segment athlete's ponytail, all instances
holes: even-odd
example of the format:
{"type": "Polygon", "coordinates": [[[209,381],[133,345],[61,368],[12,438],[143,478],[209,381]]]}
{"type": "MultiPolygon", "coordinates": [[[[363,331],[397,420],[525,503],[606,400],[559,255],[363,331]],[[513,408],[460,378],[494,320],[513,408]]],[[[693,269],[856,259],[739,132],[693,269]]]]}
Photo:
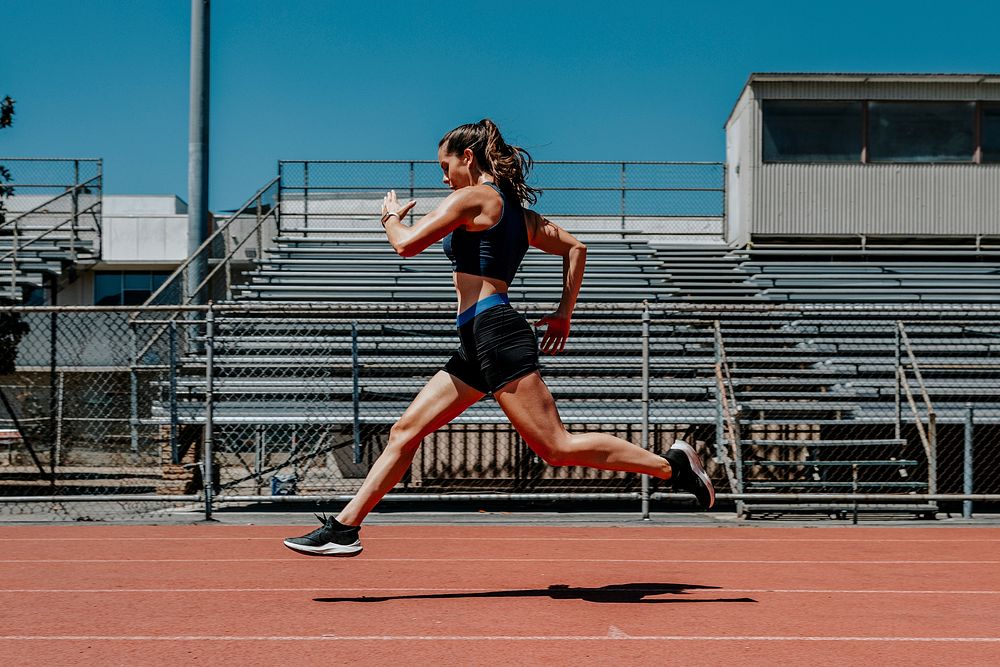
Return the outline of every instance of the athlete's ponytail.
{"type": "Polygon", "coordinates": [[[540,191],[527,185],[525,181],[533,163],[530,154],[523,148],[506,144],[497,126],[489,119],[484,119],[476,123],[459,126],[446,134],[439,143],[439,147],[444,146],[447,153],[453,155],[459,155],[467,148],[472,150],[479,167],[494,177],[501,189],[515,196],[522,202],[534,204],[540,191]]]}

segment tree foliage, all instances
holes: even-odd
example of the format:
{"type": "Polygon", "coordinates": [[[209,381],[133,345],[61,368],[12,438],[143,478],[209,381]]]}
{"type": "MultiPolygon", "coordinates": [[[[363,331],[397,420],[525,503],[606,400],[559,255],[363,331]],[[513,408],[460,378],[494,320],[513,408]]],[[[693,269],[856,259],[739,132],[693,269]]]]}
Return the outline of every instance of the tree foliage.
{"type": "MultiPolygon", "coordinates": [[[[9,171],[4,165],[0,164],[0,224],[3,224],[3,199],[13,194],[13,187],[4,184],[11,182],[12,176],[9,171]]],[[[6,95],[0,103],[0,129],[6,128],[11,126],[13,122],[15,100],[6,95]]]]}

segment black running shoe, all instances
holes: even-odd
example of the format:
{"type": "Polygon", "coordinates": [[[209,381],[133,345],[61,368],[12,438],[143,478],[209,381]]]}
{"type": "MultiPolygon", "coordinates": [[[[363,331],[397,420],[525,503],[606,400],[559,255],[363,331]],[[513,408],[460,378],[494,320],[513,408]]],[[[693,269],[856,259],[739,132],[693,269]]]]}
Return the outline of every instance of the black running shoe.
{"type": "Polygon", "coordinates": [[[715,497],[714,487],[693,447],[681,440],[676,440],[664,456],[670,464],[672,469],[672,480],[674,488],[692,493],[696,498],[702,509],[709,509],[714,505],[715,497]]]}
{"type": "Polygon", "coordinates": [[[358,554],[363,550],[359,537],[359,527],[340,524],[335,518],[316,515],[323,525],[305,536],[285,539],[283,543],[286,547],[305,554],[328,556],[353,556],[358,554]]]}

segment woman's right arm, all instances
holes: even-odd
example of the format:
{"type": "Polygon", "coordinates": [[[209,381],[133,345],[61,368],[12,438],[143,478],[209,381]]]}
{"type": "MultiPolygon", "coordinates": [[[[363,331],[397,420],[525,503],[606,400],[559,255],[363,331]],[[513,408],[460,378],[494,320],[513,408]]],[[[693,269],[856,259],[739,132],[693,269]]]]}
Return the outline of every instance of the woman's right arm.
{"type": "Polygon", "coordinates": [[[417,203],[414,199],[403,205],[399,204],[395,191],[390,191],[384,199],[383,210],[387,216],[384,226],[389,242],[397,253],[404,257],[411,257],[418,254],[434,243],[442,239],[456,228],[474,219],[482,210],[482,200],[474,188],[462,188],[449,195],[431,212],[423,216],[412,225],[403,225],[402,220],[417,203]]]}

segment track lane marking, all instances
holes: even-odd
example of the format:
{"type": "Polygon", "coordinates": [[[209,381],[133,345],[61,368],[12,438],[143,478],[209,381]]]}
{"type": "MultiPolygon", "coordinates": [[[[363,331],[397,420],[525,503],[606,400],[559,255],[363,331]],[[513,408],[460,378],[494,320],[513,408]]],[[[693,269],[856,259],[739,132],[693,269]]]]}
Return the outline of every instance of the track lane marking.
{"type": "Polygon", "coordinates": [[[870,636],[758,636],[666,635],[625,635],[619,632],[606,635],[535,635],[531,636],[505,635],[367,635],[352,636],[318,635],[276,636],[259,635],[241,636],[211,635],[178,635],[170,636],[136,635],[0,635],[0,641],[223,641],[229,642],[252,641],[429,641],[433,642],[456,641],[683,641],[709,642],[713,641],[730,642],[875,642],[952,643],[1000,643],[1000,637],[948,637],[870,636]]]}
{"type": "MultiPolygon", "coordinates": [[[[77,593],[86,594],[109,593],[262,593],[302,592],[325,593],[331,592],[372,593],[376,594],[395,593],[476,593],[497,591],[497,588],[431,588],[425,587],[375,588],[340,587],[334,588],[312,587],[279,587],[201,588],[60,588],[32,588],[0,589],[0,594],[12,594],[77,593]]],[[[823,594],[850,594],[873,595],[883,594],[902,595],[1000,595],[1000,590],[915,590],[893,589],[805,589],[733,588],[719,587],[719,588],[685,590],[685,595],[704,593],[717,594],[730,593],[823,594]]],[[[600,587],[598,592],[644,592],[666,595],[673,594],[660,588],[630,588],[600,587]]],[[[502,590],[546,590],[537,586],[529,586],[506,588],[502,590]]],[[[571,587],[588,589],[592,587],[571,587]]]]}
{"type": "MultiPolygon", "coordinates": [[[[582,537],[460,537],[436,536],[392,537],[391,536],[366,536],[366,542],[398,541],[472,541],[565,542],[569,541],[592,542],[723,542],[742,543],[766,542],[785,543],[793,542],[814,543],[870,543],[872,538],[865,539],[851,538],[842,539],[832,538],[710,538],[628,537],[598,538],[582,537]]],[[[200,537],[169,537],[165,536],[145,537],[118,537],[108,535],[99,537],[86,537],[4,538],[0,537],[0,542],[23,542],[116,541],[271,541],[282,540],[281,536],[267,537],[200,537]]],[[[879,538],[877,542],[910,543],[957,543],[1000,542],[1000,538],[970,538],[938,539],[924,538],[902,539],[895,538],[883,539],[879,538]]]]}
{"type": "MultiPolygon", "coordinates": [[[[597,563],[642,563],[675,564],[862,564],[870,565],[889,564],[909,564],[920,565],[953,564],[975,565],[984,564],[1000,564],[1000,560],[747,560],[695,559],[607,559],[601,558],[589,559],[567,558],[430,558],[410,557],[400,558],[372,557],[351,559],[355,563],[398,562],[426,562],[445,563],[468,562],[514,562],[597,563]]],[[[115,564],[132,563],[210,563],[295,562],[308,563],[329,562],[336,557],[290,557],[286,558],[225,558],[131,559],[127,558],[107,559],[1,559],[1,564],[64,563],[80,564],[85,563],[94,564],[111,563],[115,564]]]]}

